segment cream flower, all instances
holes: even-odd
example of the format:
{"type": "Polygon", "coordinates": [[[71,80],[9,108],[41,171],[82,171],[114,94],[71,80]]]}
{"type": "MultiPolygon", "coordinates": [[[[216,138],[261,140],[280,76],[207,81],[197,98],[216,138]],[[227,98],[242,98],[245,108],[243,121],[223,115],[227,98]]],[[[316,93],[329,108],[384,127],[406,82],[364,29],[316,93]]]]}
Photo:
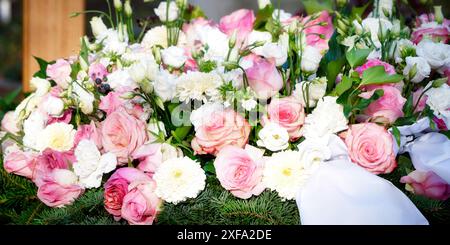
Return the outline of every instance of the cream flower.
{"type": "Polygon", "coordinates": [[[213,73],[207,73],[191,71],[186,72],[188,73],[184,73],[178,78],[178,82],[176,88],[177,96],[179,97],[180,101],[189,102],[189,100],[196,100],[205,102],[209,100],[216,100],[220,95],[218,88],[222,85],[222,81],[220,76],[213,73]]]}
{"type": "Polygon", "coordinates": [[[269,122],[259,131],[258,135],[259,139],[257,142],[258,146],[264,147],[269,150],[272,151],[278,151],[286,149],[289,145],[289,135],[286,129],[282,127],[275,123],[269,122]]]}
{"type": "Polygon", "coordinates": [[[158,8],[155,8],[154,11],[161,21],[173,21],[177,19],[179,10],[176,3],[174,2],[170,2],[169,4],[169,8],[167,11],[167,7],[168,3],[165,1],[164,1],[159,4],[158,8]]]}
{"type": "Polygon", "coordinates": [[[181,158],[172,158],[162,163],[155,173],[153,177],[157,184],[157,187],[155,191],[156,195],[167,202],[176,204],[190,198],[194,198],[205,188],[206,182],[206,176],[199,163],[187,157],[181,158]]]}
{"type": "Polygon", "coordinates": [[[100,187],[102,179],[103,174],[108,173],[115,169],[117,164],[117,159],[115,155],[111,153],[107,153],[102,156],[98,149],[96,145],[93,141],[89,140],[80,141],[75,150],[75,154],[77,161],[73,166],[75,174],[79,177],[79,184],[85,188],[96,188],[100,187]]]}
{"type": "Polygon", "coordinates": [[[73,127],[73,125],[59,122],[48,125],[42,132],[41,135],[41,139],[42,143],[39,150],[45,150],[46,148],[50,148],[57,151],[63,152],[71,150],[73,148],[76,131],[73,127]]]}

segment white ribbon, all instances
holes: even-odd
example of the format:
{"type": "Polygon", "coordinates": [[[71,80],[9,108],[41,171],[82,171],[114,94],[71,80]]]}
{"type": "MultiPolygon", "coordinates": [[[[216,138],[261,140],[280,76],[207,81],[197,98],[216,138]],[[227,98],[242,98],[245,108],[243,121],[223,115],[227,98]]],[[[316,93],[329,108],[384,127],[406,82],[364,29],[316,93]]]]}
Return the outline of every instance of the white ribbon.
{"type": "Polygon", "coordinates": [[[331,160],[324,162],[310,178],[304,187],[299,193],[297,197],[297,202],[300,212],[301,223],[305,225],[358,225],[356,224],[379,225],[425,225],[429,223],[426,219],[404,193],[399,190],[390,182],[369,172],[350,161],[345,144],[337,136],[333,135],[330,139],[329,146],[333,153],[331,160]]]}

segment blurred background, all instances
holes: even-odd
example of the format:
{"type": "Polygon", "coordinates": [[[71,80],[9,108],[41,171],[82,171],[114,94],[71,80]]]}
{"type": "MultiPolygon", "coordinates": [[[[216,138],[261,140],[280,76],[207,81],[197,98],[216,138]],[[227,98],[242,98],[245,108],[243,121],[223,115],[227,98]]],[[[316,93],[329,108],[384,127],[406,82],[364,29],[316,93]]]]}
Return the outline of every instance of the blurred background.
{"type": "MultiPolygon", "coordinates": [[[[91,35],[88,25],[92,14],[82,15],[73,19],[69,18],[70,12],[93,9],[107,11],[106,0],[0,0],[0,96],[4,96],[12,91],[22,87],[22,81],[28,80],[32,73],[38,69],[32,56],[42,57],[50,60],[76,54],[80,35],[86,34],[91,35]]],[[[201,6],[208,17],[217,21],[223,16],[241,8],[249,8],[257,10],[257,0],[188,0],[192,4],[201,6]]],[[[159,4],[158,0],[146,4],[141,0],[132,0],[136,18],[154,17],[153,9],[159,4]]],[[[293,13],[303,12],[302,0],[271,0],[275,5],[280,4],[281,8],[293,13]]],[[[430,0],[400,0],[407,1],[411,8],[404,10],[406,18],[429,10],[422,3],[430,0]]],[[[442,5],[445,16],[449,16],[450,0],[433,0],[434,4],[442,5]]],[[[351,4],[361,5],[367,2],[366,0],[350,0],[351,4]]],[[[25,81],[25,91],[27,85],[25,81]]]]}

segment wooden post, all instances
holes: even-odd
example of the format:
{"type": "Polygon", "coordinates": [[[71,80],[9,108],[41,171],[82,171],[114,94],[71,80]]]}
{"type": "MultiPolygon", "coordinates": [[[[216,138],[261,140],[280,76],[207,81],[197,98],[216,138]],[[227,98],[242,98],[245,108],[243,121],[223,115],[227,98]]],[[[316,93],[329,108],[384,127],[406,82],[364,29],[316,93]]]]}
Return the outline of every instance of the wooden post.
{"type": "Polygon", "coordinates": [[[46,60],[53,60],[77,54],[80,46],[80,39],[84,34],[84,29],[85,21],[83,15],[73,18],[69,17],[71,13],[76,12],[83,11],[85,7],[85,0],[23,0],[23,91],[29,91],[29,82],[35,72],[40,68],[32,56],[40,57],[46,60]]]}

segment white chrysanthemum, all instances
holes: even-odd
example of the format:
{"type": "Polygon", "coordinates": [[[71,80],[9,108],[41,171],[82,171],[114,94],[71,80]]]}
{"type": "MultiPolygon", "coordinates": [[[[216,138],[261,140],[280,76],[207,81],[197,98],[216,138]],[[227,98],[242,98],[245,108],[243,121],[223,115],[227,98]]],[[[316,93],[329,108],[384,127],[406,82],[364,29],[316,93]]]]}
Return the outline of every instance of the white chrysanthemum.
{"type": "Polygon", "coordinates": [[[58,151],[63,152],[71,150],[74,145],[74,142],[76,131],[73,127],[73,125],[60,122],[54,123],[49,125],[42,131],[41,135],[41,139],[40,150],[44,150],[48,148],[58,151]]]}
{"type": "Polygon", "coordinates": [[[343,106],[336,103],[336,97],[327,96],[319,100],[317,105],[313,112],[306,117],[304,126],[303,127],[303,135],[307,138],[319,138],[325,135],[336,133],[341,131],[347,129],[348,120],[344,115],[343,110],[343,106]]]}
{"type": "Polygon", "coordinates": [[[189,71],[181,75],[178,79],[177,88],[176,86],[177,95],[181,101],[189,102],[189,100],[196,100],[205,102],[209,100],[214,100],[218,98],[220,94],[218,90],[222,83],[221,77],[213,73],[206,73],[193,71],[189,71]]]}
{"type": "Polygon", "coordinates": [[[438,88],[432,88],[424,94],[428,95],[427,96],[427,100],[426,102],[434,112],[434,113],[438,118],[443,119],[448,128],[450,125],[450,86],[444,83],[443,85],[442,85],[438,88]]]}
{"type": "Polygon", "coordinates": [[[312,168],[305,165],[302,160],[302,153],[295,151],[288,150],[278,153],[274,153],[271,157],[267,158],[265,165],[263,177],[263,182],[268,188],[277,192],[279,196],[286,200],[293,200],[307,181],[312,172],[312,168]]]}
{"type": "Polygon", "coordinates": [[[89,140],[81,140],[75,150],[75,154],[77,161],[73,166],[75,174],[79,177],[79,182],[83,187],[88,188],[97,188],[101,186],[102,177],[104,173],[108,173],[115,169],[117,164],[117,159],[115,155],[111,153],[107,153],[103,155],[101,155],[96,145],[93,141],[89,140]]]}
{"type": "Polygon", "coordinates": [[[199,163],[187,157],[181,158],[172,158],[162,163],[155,173],[153,177],[157,185],[155,194],[167,202],[176,204],[190,198],[194,198],[205,188],[206,180],[206,176],[199,163]]]}

